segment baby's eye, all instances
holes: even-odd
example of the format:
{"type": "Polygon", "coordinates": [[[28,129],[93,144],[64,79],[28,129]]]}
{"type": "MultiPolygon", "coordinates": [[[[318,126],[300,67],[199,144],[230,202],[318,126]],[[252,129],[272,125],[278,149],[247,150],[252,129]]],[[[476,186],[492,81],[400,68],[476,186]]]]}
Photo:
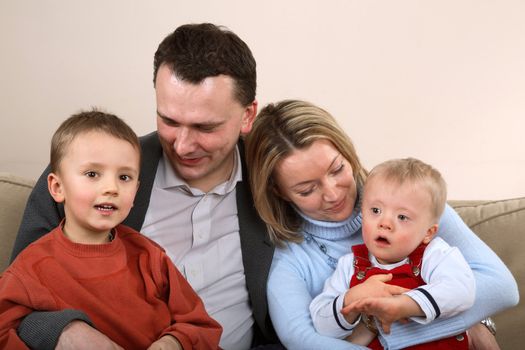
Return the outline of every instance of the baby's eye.
{"type": "Polygon", "coordinates": [[[373,207],[372,209],[371,207],[371,211],[375,214],[377,214],[381,213],[381,210],[379,208],[375,207],[373,207]]]}
{"type": "Polygon", "coordinates": [[[97,176],[98,174],[94,171],[88,171],[84,174],[88,177],[93,178],[97,176]]]}
{"type": "Polygon", "coordinates": [[[399,216],[398,214],[398,219],[401,221],[407,221],[409,219],[406,215],[400,214],[399,216]]]}

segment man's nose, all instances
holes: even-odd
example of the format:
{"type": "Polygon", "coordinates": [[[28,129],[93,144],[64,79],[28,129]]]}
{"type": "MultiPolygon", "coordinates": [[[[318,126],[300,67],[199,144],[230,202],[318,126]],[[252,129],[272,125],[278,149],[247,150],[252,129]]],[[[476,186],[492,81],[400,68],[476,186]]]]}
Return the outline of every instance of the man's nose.
{"type": "Polygon", "coordinates": [[[179,156],[183,156],[192,152],[194,148],[194,134],[190,129],[185,127],[181,127],[178,131],[173,146],[175,151],[179,156]]]}

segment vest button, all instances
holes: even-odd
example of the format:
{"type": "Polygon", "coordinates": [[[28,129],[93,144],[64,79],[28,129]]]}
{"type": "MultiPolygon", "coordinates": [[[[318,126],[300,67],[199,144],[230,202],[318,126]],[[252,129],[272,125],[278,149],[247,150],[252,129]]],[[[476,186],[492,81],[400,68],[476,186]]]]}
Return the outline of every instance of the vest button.
{"type": "Polygon", "coordinates": [[[415,277],[416,275],[416,277],[420,274],[420,270],[419,267],[415,266],[412,269],[412,271],[415,277]]]}
{"type": "Polygon", "coordinates": [[[457,341],[463,341],[465,339],[463,335],[461,334],[459,335],[457,335],[456,338],[457,341]]]}

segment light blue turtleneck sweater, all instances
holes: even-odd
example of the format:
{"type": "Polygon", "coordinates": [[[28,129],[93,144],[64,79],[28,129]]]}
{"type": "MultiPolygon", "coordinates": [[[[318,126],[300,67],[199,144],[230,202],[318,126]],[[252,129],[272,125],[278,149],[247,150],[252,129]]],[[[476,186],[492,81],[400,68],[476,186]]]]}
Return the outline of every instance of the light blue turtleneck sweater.
{"type": "MultiPolygon", "coordinates": [[[[364,348],[339,339],[331,338],[320,335],[315,331],[310,317],[309,306],[313,298],[322,291],[324,283],[334,270],[330,260],[339,258],[349,252],[352,245],[363,243],[361,232],[361,215],[356,211],[350,218],[342,222],[327,222],[314,220],[301,214],[304,220],[303,229],[304,240],[300,243],[288,243],[282,248],[277,248],[274,254],[267,287],[269,310],[273,324],[281,341],[288,349],[314,350],[364,349],[364,348]]],[[[401,349],[408,346],[460,333],[485,317],[517,304],[519,297],[516,283],[510,272],[499,258],[468,228],[453,209],[447,206],[440,222],[438,235],[450,244],[459,248],[472,269],[476,278],[477,292],[475,304],[471,309],[457,316],[446,319],[438,319],[427,325],[421,325],[413,322],[403,325],[397,323],[393,324],[390,335],[384,335],[389,349],[401,349]]]]}

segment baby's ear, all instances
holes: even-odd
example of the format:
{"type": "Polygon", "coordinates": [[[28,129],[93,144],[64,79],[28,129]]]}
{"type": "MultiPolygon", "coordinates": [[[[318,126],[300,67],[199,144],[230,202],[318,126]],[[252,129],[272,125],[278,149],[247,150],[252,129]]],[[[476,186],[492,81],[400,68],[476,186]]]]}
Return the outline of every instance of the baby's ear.
{"type": "Polygon", "coordinates": [[[53,173],[50,173],[47,178],[48,185],[48,189],[50,194],[57,203],[61,203],[64,202],[65,198],[62,182],[60,178],[57,174],[53,173]]]}
{"type": "Polygon", "coordinates": [[[434,238],[437,233],[438,228],[438,224],[435,224],[429,228],[423,240],[423,243],[427,244],[434,238]]]}

